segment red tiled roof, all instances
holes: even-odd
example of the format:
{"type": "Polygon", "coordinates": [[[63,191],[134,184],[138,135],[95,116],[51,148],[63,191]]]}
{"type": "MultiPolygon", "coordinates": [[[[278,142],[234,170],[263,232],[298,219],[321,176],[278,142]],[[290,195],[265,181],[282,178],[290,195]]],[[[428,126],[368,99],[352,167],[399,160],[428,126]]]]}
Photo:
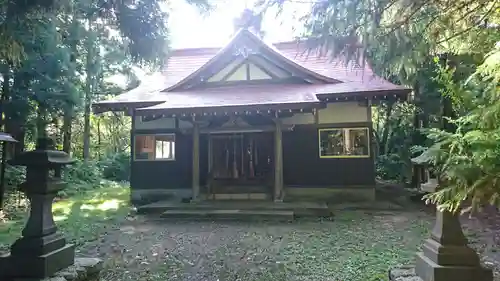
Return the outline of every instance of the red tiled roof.
{"type": "Polygon", "coordinates": [[[149,109],[170,108],[174,109],[212,106],[231,106],[239,103],[247,105],[254,104],[261,104],[261,98],[267,97],[266,104],[278,102],[284,103],[292,101],[298,102],[301,96],[312,94],[321,95],[328,94],[383,93],[390,94],[391,92],[408,93],[409,89],[395,85],[375,75],[368,64],[362,66],[353,62],[346,65],[343,58],[334,58],[328,53],[308,50],[306,43],[288,42],[273,44],[263,44],[278,56],[287,58],[285,60],[292,65],[309,73],[314,73],[320,80],[324,77],[324,84],[299,85],[295,84],[281,85],[272,85],[225,87],[184,92],[175,92],[175,86],[189,79],[209,62],[214,60],[225,48],[202,48],[173,50],[163,70],[149,81],[145,81],[137,88],[107,101],[97,103],[94,107],[98,111],[108,110],[118,105],[134,105],[142,107],[157,104],[149,109]]]}
{"type": "MultiPolygon", "coordinates": [[[[305,73],[314,77],[325,83],[337,83],[339,81],[332,77],[326,76],[305,67],[299,63],[288,57],[283,55],[281,52],[272,45],[266,43],[253,33],[245,29],[241,29],[230,41],[226,46],[211,54],[208,59],[202,55],[201,56],[197,55],[192,56],[199,64],[191,71],[186,74],[182,74],[183,77],[177,82],[165,89],[165,91],[172,91],[177,89],[183,84],[196,77],[201,71],[210,66],[210,64],[216,61],[222,56],[228,53],[235,43],[237,43],[242,39],[247,39],[257,46],[270,52],[274,55],[275,59],[284,61],[290,68],[300,72],[305,73]]],[[[181,77],[177,71],[178,67],[184,69],[186,61],[181,58],[180,62],[174,52],[166,66],[166,76],[171,78],[173,73],[181,77]],[[179,66],[177,63],[183,64],[179,66]]],[[[195,53],[198,54],[202,49],[194,49],[195,53]]]]}
{"type": "Polygon", "coordinates": [[[319,104],[319,101],[310,85],[282,85],[278,84],[272,85],[265,85],[228,86],[214,88],[174,92],[167,92],[165,102],[160,104],[138,109],[137,114],[151,114],[157,111],[166,112],[176,114],[197,109],[197,112],[211,112],[223,110],[230,107],[235,110],[242,110],[256,108],[263,109],[272,109],[283,106],[289,109],[301,108],[306,104],[312,105],[319,104]]]}
{"type": "MultiPolygon", "coordinates": [[[[146,115],[161,112],[175,114],[186,112],[206,113],[223,110],[229,108],[236,110],[234,111],[257,109],[265,110],[282,108],[289,109],[300,109],[306,105],[313,106],[319,104],[320,99],[324,99],[333,94],[337,96],[347,95],[354,91],[368,94],[386,90],[386,88],[381,86],[372,86],[359,82],[349,82],[347,83],[325,84],[295,84],[283,85],[279,84],[271,85],[260,84],[262,85],[229,86],[214,88],[174,92],[158,92],[158,97],[165,97],[164,103],[138,109],[137,111],[139,115],[146,115]]],[[[394,85],[393,92],[398,93],[408,90],[403,87],[394,85]]]]}
{"type": "MultiPolygon", "coordinates": [[[[347,65],[342,57],[332,58],[331,53],[309,50],[305,42],[300,43],[296,42],[282,42],[273,44],[274,49],[285,57],[299,65],[311,71],[326,77],[344,82],[363,82],[380,84],[389,86],[393,84],[375,75],[369,65],[365,64],[364,68],[358,64],[352,62],[347,65]]],[[[222,48],[195,48],[191,49],[178,49],[171,52],[170,58],[166,64],[163,72],[166,84],[172,86],[179,82],[204,65],[219,52],[222,48]]]]}

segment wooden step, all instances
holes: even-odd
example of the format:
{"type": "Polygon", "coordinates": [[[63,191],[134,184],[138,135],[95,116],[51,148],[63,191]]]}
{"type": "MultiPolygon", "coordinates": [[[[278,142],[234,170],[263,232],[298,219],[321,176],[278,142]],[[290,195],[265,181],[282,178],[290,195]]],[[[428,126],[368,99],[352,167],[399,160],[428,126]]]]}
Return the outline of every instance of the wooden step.
{"type": "Polygon", "coordinates": [[[234,209],[232,210],[222,209],[200,210],[188,209],[182,210],[169,210],[162,213],[159,217],[170,219],[202,219],[225,220],[239,220],[278,221],[292,221],[294,217],[293,211],[273,210],[240,210],[234,209]]]}

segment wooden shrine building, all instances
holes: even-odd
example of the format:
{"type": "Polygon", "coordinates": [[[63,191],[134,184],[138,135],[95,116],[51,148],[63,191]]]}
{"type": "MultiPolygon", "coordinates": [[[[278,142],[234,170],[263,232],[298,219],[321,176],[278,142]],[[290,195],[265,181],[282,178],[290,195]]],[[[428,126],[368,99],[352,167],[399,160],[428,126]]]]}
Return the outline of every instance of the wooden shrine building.
{"type": "Polygon", "coordinates": [[[197,199],[255,199],[280,201],[288,197],[314,195],[324,198],[339,191],[374,196],[375,170],[372,137],[371,104],[386,99],[405,99],[410,90],[390,83],[374,75],[368,64],[363,68],[354,62],[347,65],[341,60],[332,60],[330,55],[307,50],[305,43],[288,42],[271,45],[246,29],[241,29],[224,48],[202,48],[173,50],[157,82],[163,86],[157,89],[144,85],[106,101],[99,102],[93,105],[95,112],[124,111],[132,116],[131,146],[132,150],[131,180],[132,198],[134,202],[150,201],[171,195],[197,199]]]}

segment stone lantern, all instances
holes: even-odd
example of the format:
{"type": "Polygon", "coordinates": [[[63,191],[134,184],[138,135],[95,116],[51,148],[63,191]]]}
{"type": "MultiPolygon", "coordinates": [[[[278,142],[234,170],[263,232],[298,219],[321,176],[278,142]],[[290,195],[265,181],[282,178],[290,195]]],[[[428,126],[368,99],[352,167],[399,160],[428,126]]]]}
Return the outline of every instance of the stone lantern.
{"type": "Polygon", "coordinates": [[[9,134],[2,132],[0,132],[0,144],[2,145],[2,149],[0,167],[0,210],[2,210],[4,201],[5,185],[5,177],[6,165],[7,147],[7,143],[16,143],[17,141],[9,134]]]}
{"type": "Polygon", "coordinates": [[[21,236],[11,247],[10,255],[0,256],[0,280],[23,278],[45,278],[51,276],[58,271],[74,264],[75,256],[74,245],[67,244],[65,239],[57,230],[52,213],[52,202],[58,192],[65,188],[61,176],[61,170],[63,166],[74,162],[67,153],[55,150],[52,139],[39,139],[35,150],[23,153],[11,160],[10,165],[26,166],[26,180],[20,187],[30,201],[30,214],[21,236]]]}

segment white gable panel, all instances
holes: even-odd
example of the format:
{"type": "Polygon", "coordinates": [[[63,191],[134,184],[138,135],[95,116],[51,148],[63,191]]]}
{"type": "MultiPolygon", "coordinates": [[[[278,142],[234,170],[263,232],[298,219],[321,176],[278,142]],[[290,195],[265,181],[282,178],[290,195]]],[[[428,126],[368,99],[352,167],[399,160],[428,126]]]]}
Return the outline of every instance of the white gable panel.
{"type": "Polygon", "coordinates": [[[250,59],[252,60],[264,69],[265,69],[270,73],[271,73],[280,78],[285,78],[290,77],[290,73],[289,73],[281,68],[263,58],[259,56],[254,56],[250,59]]]}
{"type": "Polygon", "coordinates": [[[250,75],[250,80],[259,80],[268,79],[272,79],[272,77],[270,76],[258,67],[253,64],[251,64],[249,65],[250,75]]]}
{"type": "Polygon", "coordinates": [[[220,81],[236,67],[240,64],[242,60],[240,59],[241,60],[236,60],[232,62],[225,67],[220,71],[207,80],[210,82],[215,82],[220,81]]]}
{"type": "MultiPolygon", "coordinates": [[[[274,76],[281,78],[285,78],[290,77],[290,74],[284,70],[268,61],[258,56],[253,56],[248,61],[250,72],[250,80],[261,80],[272,79],[272,76],[266,73],[270,73],[274,76]],[[253,60],[256,63],[252,63],[253,60]],[[261,70],[264,69],[265,71],[261,70]]],[[[208,82],[219,82],[230,73],[237,67],[239,68],[224,81],[242,81],[247,80],[247,64],[240,64],[244,59],[239,59],[232,62],[208,79],[208,82]]]]}
{"type": "Polygon", "coordinates": [[[243,64],[229,77],[225,80],[228,81],[238,81],[247,80],[247,69],[246,64],[243,64]]]}

